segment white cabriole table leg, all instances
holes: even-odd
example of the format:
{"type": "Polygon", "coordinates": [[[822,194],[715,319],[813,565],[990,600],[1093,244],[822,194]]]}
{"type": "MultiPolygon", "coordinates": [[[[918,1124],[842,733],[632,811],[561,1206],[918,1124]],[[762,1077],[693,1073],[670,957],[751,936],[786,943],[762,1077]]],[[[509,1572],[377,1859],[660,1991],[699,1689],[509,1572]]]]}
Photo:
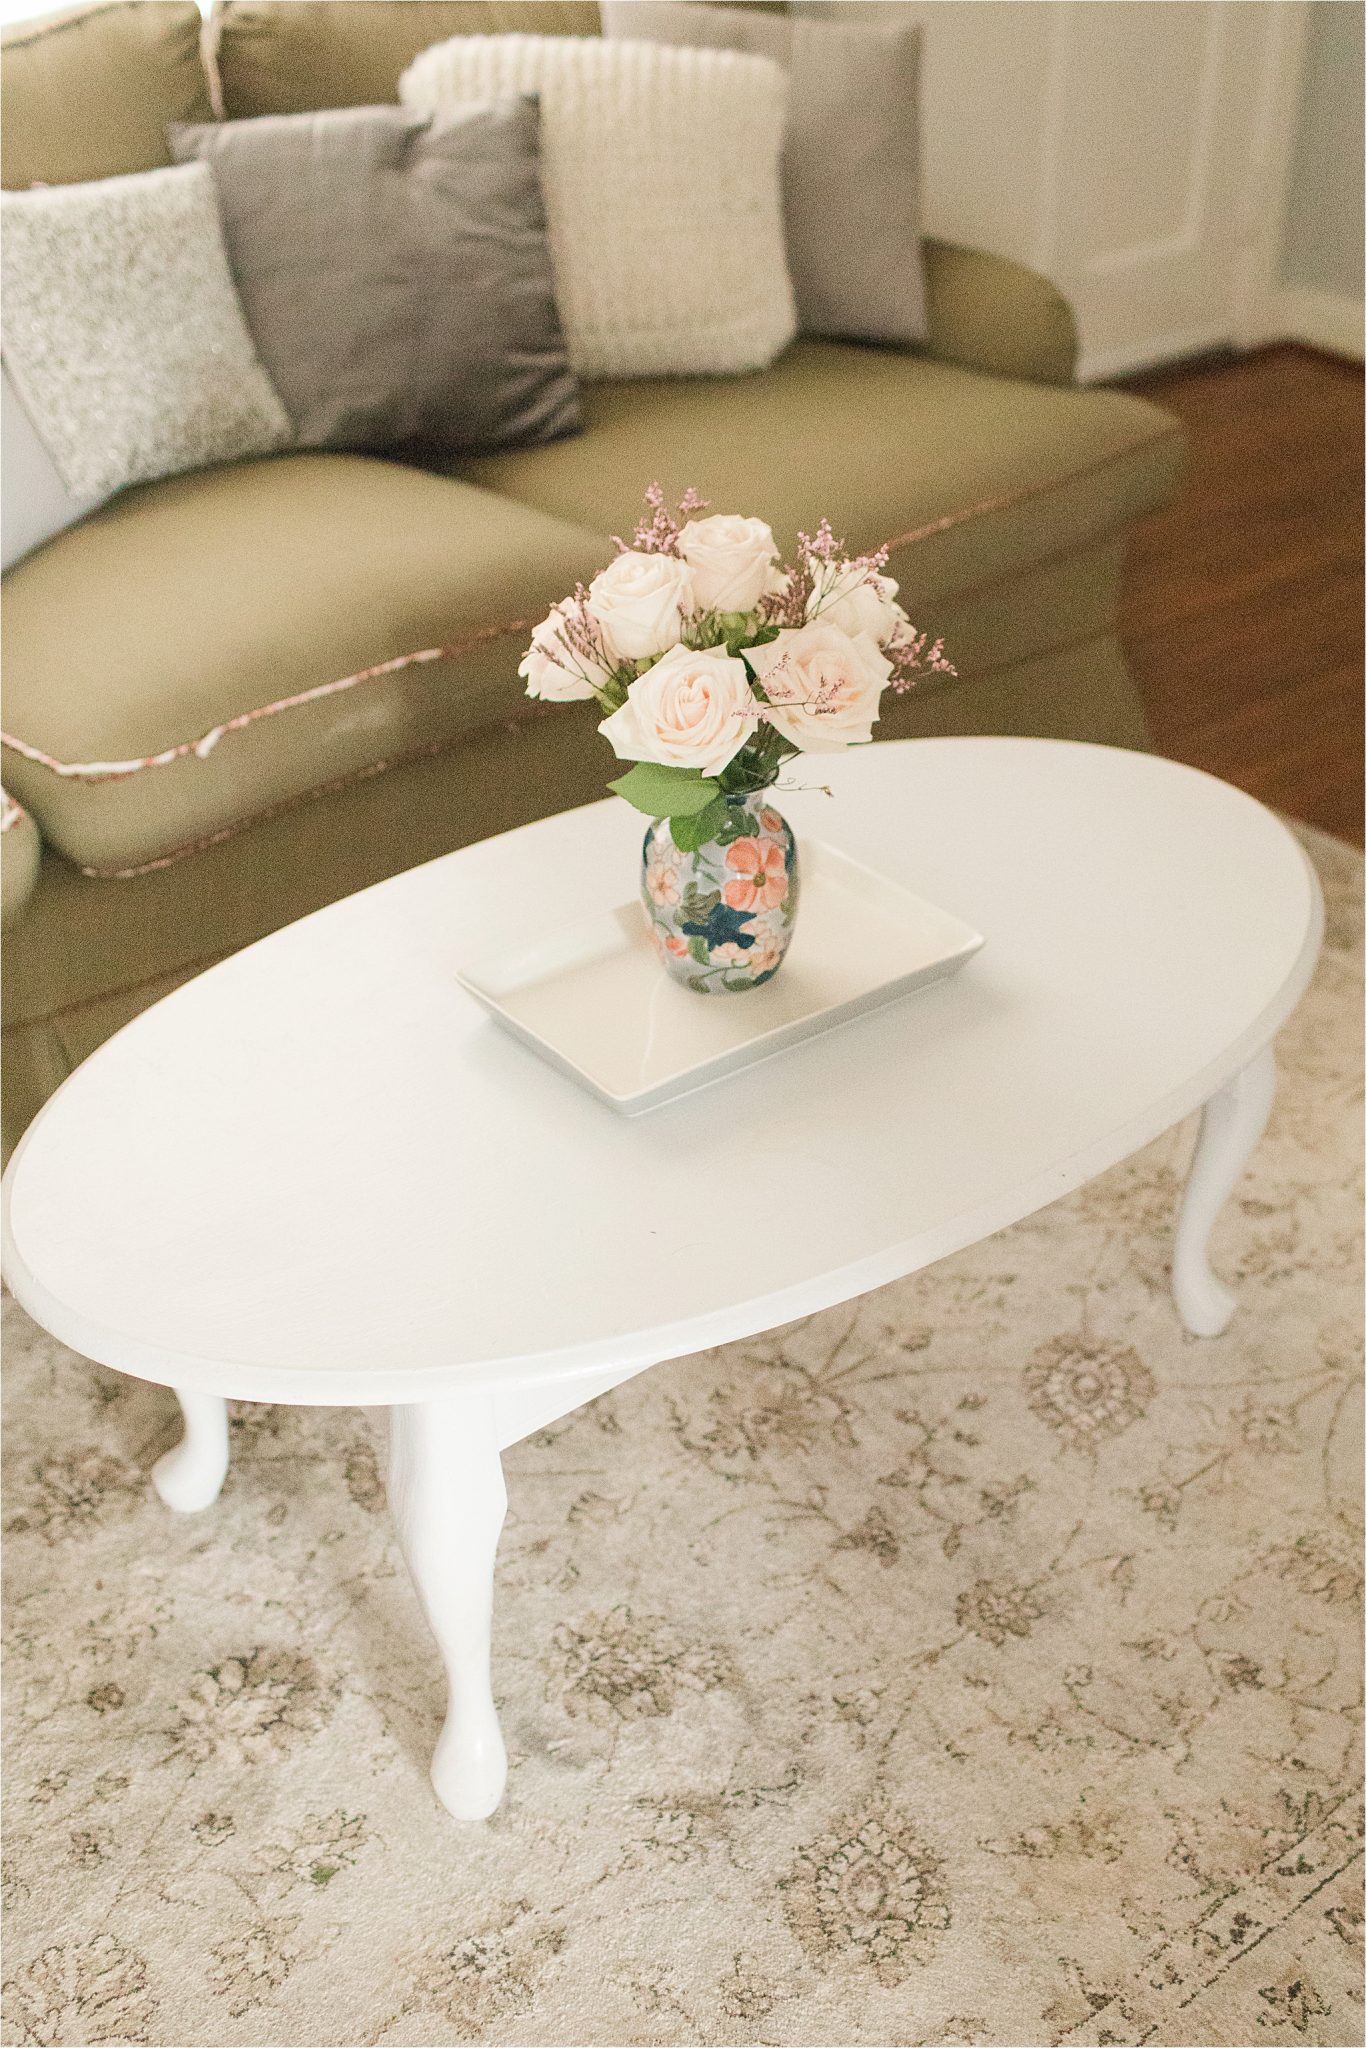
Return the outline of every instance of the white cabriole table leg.
{"type": "Polygon", "coordinates": [[[1268,1045],[1204,1105],[1196,1147],[1177,1220],[1172,1271],[1172,1287],[1177,1309],[1186,1328],[1197,1337],[1222,1334],[1233,1313],[1236,1298],[1214,1275],[1208,1263],[1208,1241],[1215,1221],[1265,1129],[1274,1097],[1276,1074],[1273,1049],[1268,1045]]]}
{"type": "Polygon", "coordinates": [[[216,1395],[176,1390],[184,1422],[183,1440],[159,1459],[152,1471],[153,1484],[162,1501],[179,1512],[193,1512],[208,1508],[217,1498],[229,1468],[227,1400],[216,1395]]]}
{"type": "Polygon", "coordinates": [[[389,1499],[404,1554],[445,1666],[449,1689],[447,1715],[431,1765],[431,1779],[444,1806],[459,1819],[479,1819],[491,1814],[501,1799],[507,1772],[506,1753],[491,1691],[490,1654],[494,1559],[506,1508],[506,1493],[490,1397],[463,1394],[390,1409],[389,1499]]]}

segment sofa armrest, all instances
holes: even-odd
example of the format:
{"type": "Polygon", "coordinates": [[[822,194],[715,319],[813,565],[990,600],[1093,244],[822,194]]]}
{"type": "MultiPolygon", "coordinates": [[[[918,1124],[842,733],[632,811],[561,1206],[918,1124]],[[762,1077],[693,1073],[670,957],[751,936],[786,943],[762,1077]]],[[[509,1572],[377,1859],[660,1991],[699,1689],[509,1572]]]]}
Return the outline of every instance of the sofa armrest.
{"type": "Polygon", "coordinates": [[[1074,381],[1078,334],[1072,309],[1059,290],[1040,274],[1015,261],[928,238],[924,243],[928,331],[925,346],[930,356],[993,374],[1044,383],[1070,385],[1074,381]]]}
{"type": "Polygon", "coordinates": [[[29,813],[5,792],[0,791],[0,924],[7,928],[20,918],[36,886],[41,862],[42,844],[38,828],[29,813]]]}

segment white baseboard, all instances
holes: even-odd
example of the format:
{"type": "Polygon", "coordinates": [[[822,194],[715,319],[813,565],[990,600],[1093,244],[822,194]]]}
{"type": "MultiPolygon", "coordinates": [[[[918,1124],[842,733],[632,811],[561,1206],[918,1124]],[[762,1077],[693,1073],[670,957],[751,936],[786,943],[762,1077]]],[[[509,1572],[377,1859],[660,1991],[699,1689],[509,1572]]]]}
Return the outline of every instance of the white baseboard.
{"type": "Polygon", "coordinates": [[[1363,360],[1363,305],[1344,296],[1305,288],[1281,287],[1263,300],[1254,319],[1235,334],[1232,320],[1203,328],[1183,329],[1104,349],[1081,349],[1076,380],[1084,385],[1126,376],[1228,345],[1243,348],[1284,340],[1297,341],[1358,362],[1363,360]]]}
{"type": "Polygon", "coordinates": [[[1227,322],[1203,328],[1183,329],[1100,350],[1081,347],[1077,368],[1077,382],[1085,385],[1138,373],[1189,356],[1198,355],[1229,343],[1232,337],[1227,322]]]}
{"type": "Polygon", "coordinates": [[[1363,361],[1363,304],[1344,296],[1308,288],[1283,287],[1271,297],[1264,324],[1267,336],[1298,341],[1356,361],[1363,361]]]}

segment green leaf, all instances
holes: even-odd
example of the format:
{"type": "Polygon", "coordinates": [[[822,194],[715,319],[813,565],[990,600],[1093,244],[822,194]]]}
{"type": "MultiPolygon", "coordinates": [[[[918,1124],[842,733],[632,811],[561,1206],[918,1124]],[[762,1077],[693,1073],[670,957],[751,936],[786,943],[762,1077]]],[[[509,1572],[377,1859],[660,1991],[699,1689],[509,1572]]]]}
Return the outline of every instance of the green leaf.
{"type": "Polygon", "coordinates": [[[706,892],[693,882],[683,894],[682,909],[688,922],[705,923],[714,909],[721,904],[721,893],[717,888],[706,892]]]}
{"type": "Polygon", "coordinates": [[[640,762],[607,786],[636,808],[652,818],[689,817],[706,809],[717,795],[718,784],[713,780],[702,778],[697,770],[640,762]]]}
{"type": "MultiPolygon", "coordinates": [[[[759,626],[756,615],[752,613],[722,613],[717,615],[717,625],[728,653],[732,658],[739,658],[744,647],[762,644],[776,635],[777,628],[764,629],[759,626]]],[[[747,672],[753,676],[746,663],[747,672]]]]}
{"type": "Polygon", "coordinates": [[[684,853],[694,853],[717,836],[727,818],[728,810],[724,797],[718,794],[710,800],[702,810],[691,814],[670,814],[670,832],[676,847],[684,853]]]}
{"type": "Polygon", "coordinates": [[[704,966],[708,964],[710,956],[706,939],[700,935],[690,935],[688,942],[689,956],[696,962],[704,966]]]}
{"type": "Polygon", "coordinates": [[[724,816],[719,823],[713,836],[721,846],[729,845],[739,838],[751,835],[756,830],[754,818],[739,805],[726,805],[724,816]]]}

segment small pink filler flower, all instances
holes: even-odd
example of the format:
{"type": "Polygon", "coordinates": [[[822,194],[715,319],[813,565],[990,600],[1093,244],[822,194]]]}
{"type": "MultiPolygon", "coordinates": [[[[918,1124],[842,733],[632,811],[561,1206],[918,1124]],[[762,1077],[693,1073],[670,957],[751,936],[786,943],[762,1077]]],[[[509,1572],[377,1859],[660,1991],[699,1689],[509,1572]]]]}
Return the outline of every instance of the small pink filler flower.
{"type": "Polygon", "coordinates": [[[727,882],[722,893],[725,903],[735,910],[752,911],[774,908],[784,901],[789,890],[782,848],[770,840],[746,837],[737,840],[727,849],[726,863],[735,873],[735,879],[727,882]]]}

